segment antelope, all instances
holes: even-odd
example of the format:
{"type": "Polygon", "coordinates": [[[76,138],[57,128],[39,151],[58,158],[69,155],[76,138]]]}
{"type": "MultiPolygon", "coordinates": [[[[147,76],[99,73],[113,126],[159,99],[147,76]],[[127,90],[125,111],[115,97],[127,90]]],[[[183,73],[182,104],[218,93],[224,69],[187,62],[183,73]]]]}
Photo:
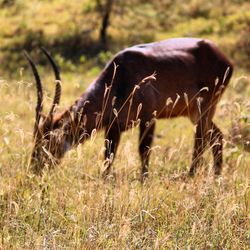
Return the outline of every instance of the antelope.
{"type": "Polygon", "coordinates": [[[52,57],[46,50],[42,49],[52,66],[55,75],[56,83],[53,103],[48,115],[42,115],[43,103],[43,95],[42,84],[35,64],[26,52],[26,56],[31,66],[36,83],[37,93],[37,101],[34,131],[34,146],[31,158],[31,164],[38,172],[46,166],[57,165],[67,151],[84,142],[100,129],[105,129],[105,169],[103,173],[104,178],[109,175],[111,166],[115,156],[122,132],[136,125],[139,127],[139,150],[141,161],[141,177],[143,181],[148,174],[150,151],[154,135],[156,119],[178,117],[183,116],[188,117],[195,126],[194,147],[189,175],[193,176],[201,164],[202,154],[208,145],[212,149],[215,176],[221,174],[223,159],[223,134],[213,121],[216,106],[229,82],[233,71],[232,64],[211,41],[197,38],[176,38],[157,42],[137,45],[123,50],[116,54],[100,74],[74,104],[59,114],[56,109],[60,102],[61,90],[61,79],[58,67],[52,57]]]}

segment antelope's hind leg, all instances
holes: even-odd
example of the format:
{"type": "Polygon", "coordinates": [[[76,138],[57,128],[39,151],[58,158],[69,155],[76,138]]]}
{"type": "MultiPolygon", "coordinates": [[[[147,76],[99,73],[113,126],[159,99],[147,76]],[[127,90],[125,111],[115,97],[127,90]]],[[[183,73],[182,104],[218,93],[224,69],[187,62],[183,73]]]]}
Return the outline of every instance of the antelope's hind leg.
{"type": "Polygon", "coordinates": [[[214,171],[215,175],[220,175],[222,170],[223,156],[223,135],[219,128],[212,122],[211,133],[209,140],[210,146],[213,154],[214,164],[214,171]]]}
{"type": "Polygon", "coordinates": [[[210,145],[212,151],[214,163],[214,170],[216,175],[219,175],[221,173],[222,167],[223,158],[222,153],[223,149],[222,138],[223,140],[223,135],[219,128],[213,123],[210,117],[211,116],[206,117],[206,115],[202,116],[207,118],[203,118],[198,121],[196,129],[194,147],[192,159],[192,162],[189,173],[190,176],[194,176],[195,173],[197,169],[202,163],[202,156],[208,144],[209,145],[210,145]]]}
{"type": "Polygon", "coordinates": [[[148,175],[149,160],[150,154],[150,148],[153,141],[154,132],[155,128],[155,122],[149,123],[149,125],[147,127],[145,122],[141,122],[140,125],[140,129],[139,146],[139,150],[141,161],[142,166],[141,181],[143,182],[144,180],[148,175]]]}

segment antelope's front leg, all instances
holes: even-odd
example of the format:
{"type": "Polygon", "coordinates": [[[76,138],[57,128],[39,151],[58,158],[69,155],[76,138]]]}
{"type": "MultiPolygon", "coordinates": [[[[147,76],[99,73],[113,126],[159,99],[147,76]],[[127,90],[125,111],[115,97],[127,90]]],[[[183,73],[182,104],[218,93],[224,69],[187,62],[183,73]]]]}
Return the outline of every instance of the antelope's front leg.
{"type": "Polygon", "coordinates": [[[108,128],[106,129],[105,142],[105,169],[102,175],[103,178],[106,179],[110,173],[112,163],[115,157],[115,156],[120,139],[120,132],[118,128],[118,125],[113,125],[110,129],[108,128]]]}

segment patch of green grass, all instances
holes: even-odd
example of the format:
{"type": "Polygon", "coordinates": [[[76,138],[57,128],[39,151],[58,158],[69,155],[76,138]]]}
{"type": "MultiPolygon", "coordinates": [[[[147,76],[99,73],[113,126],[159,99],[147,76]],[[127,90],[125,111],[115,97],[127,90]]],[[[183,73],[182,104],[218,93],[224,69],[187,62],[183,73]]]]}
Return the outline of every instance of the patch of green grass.
{"type": "Polygon", "coordinates": [[[143,3],[139,1],[131,1],[126,4],[115,3],[111,16],[110,25],[108,29],[109,53],[100,52],[98,41],[101,22],[101,16],[96,5],[93,1],[78,2],[62,0],[58,1],[40,1],[34,0],[28,1],[18,0],[13,5],[0,8],[0,23],[3,23],[0,32],[0,60],[5,62],[0,68],[1,73],[7,70],[10,75],[25,62],[21,52],[25,49],[34,53],[38,61],[44,62],[38,54],[38,48],[43,45],[62,58],[64,62],[61,66],[64,70],[83,72],[91,67],[96,67],[96,64],[103,66],[103,60],[125,47],[139,43],[151,42],[157,40],[180,36],[192,36],[209,38],[215,41],[234,62],[244,68],[248,68],[249,60],[249,40],[246,35],[249,33],[250,21],[249,3],[245,1],[216,1],[208,2],[204,0],[186,2],[175,0],[172,4],[167,1],[162,1],[158,3],[143,3]]]}

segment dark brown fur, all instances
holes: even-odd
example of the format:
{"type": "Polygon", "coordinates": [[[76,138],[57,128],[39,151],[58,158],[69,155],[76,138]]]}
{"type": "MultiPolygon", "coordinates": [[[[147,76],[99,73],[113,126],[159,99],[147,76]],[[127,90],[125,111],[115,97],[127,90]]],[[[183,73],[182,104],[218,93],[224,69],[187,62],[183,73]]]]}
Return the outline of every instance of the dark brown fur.
{"type": "MultiPolygon", "coordinates": [[[[54,131],[59,131],[64,138],[57,142],[57,136],[52,140],[49,135],[46,142],[53,141],[52,145],[47,150],[57,159],[61,158],[68,149],[85,141],[91,134],[94,129],[98,130],[102,128],[106,131],[105,136],[105,144],[106,148],[105,157],[107,165],[104,175],[109,173],[111,164],[116,152],[122,132],[138,123],[140,128],[139,149],[142,165],[142,178],[148,175],[148,169],[150,150],[153,139],[156,119],[183,116],[188,117],[196,127],[195,140],[190,175],[194,174],[200,162],[201,156],[207,144],[211,146],[214,159],[214,169],[216,174],[220,174],[222,167],[222,133],[212,120],[215,112],[216,105],[229,82],[233,70],[233,66],[211,41],[192,38],[178,38],[154,43],[134,46],[118,53],[105,68],[97,79],[93,82],[85,93],[67,110],[61,114],[56,114],[50,122],[49,134],[54,131]]],[[[41,151],[42,137],[34,150],[33,155],[41,151]]]]}

